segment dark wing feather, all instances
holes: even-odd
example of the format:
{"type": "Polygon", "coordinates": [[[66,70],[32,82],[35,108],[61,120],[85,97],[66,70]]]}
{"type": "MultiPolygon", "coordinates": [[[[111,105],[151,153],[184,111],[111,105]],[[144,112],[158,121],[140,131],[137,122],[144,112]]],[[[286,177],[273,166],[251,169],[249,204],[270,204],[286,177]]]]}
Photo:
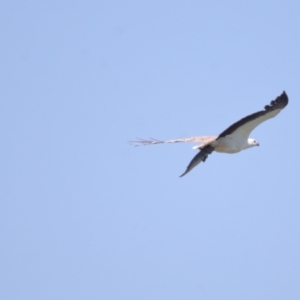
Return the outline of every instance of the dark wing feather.
{"type": "Polygon", "coordinates": [[[284,90],[283,93],[270,103],[270,105],[266,105],[263,110],[250,115],[245,117],[233,124],[224,131],[218,136],[218,139],[232,134],[242,134],[248,136],[253,129],[260,124],[265,121],[277,115],[288,103],[288,97],[284,90]]]}
{"type": "Polygon", "coordinates": [[[205,161],[210,153],[211,154],[214,151],[214,147],[213,147],[209,145],[201,149],[199,153],[194,157],[188,166],[186,170],[180,177],[182,177],[188,173],[190,171],[202,161],[205,162],[205,161]]]}

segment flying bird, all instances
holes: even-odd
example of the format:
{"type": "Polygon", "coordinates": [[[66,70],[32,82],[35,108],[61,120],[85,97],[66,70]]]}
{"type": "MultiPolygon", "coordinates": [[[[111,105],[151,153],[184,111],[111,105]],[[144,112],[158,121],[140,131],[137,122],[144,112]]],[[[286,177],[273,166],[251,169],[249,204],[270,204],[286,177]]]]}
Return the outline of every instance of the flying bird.
{"type": "Polygon", "coordinates": [[[252,114],[245,117],[231,125],[218,136],[199,136],[187,138],[161,141],[162,140],[152,139],[148,140],[140,139],[129,142],[136,146],[145,145],[151,145],[165,143],[192,142],[201,144],[192,148],[199,150],[199,152],[190,162],[186,170],[180,177],[182,177],[192,170],[196,166],[201,162],[205,162],[209,154],[210,154],[214,151],[224,153],[236,153],[249,148],[259,146],[259,143],[254,139],[249,137],[250,133],[260,124],[265,121],[276,116],[281,110],[287,106],[288,102],[288,97],[284,90],[283,93],[270,103],[270,105],[266,105],[263,110],[252,114]]]}

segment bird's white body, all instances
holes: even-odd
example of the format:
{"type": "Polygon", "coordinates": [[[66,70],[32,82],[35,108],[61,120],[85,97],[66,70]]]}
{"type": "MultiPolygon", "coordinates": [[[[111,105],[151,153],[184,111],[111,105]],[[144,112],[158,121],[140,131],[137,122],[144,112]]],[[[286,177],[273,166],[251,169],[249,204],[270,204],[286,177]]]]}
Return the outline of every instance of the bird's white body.
{"type": "Polygon", "coordinates": [[[234,154],[246,149],[251,148],[255,146],[259,146],[259,144],[253,139],[244,139],[237,136],[229,136],[231,137],[227,137],[221,138],[211,143],[211,146],[213,146],[216,152],[223,153],[234,154]]]}

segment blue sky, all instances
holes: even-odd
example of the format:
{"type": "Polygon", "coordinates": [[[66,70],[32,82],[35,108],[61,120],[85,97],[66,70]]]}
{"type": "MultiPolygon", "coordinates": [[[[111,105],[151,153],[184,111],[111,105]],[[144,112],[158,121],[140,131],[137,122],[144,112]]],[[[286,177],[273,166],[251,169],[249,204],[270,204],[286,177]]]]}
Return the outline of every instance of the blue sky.
{"type": "Polygon", "coordinates": [[[300,79],[299,1],[84,1],[2,1],[0,5],[1,34],[0,57],[1,94],[0,109],[1,145],[0,152],[0,227],[1,299],[126,299],[131,300],[176,299],[299,299],[300,266],[299,141],[300,79]],[[284,91],[288,93],[290,104],[275,118],[261,125],[250,135],[260,142],[260,146],[234,155],[213,153],[208,159],[183,178],[178,178],[195,154],[191,144],[161,145],[135,148],[126,143],[136,137],[166,139],[203,135],[216,135],[245,115],[258,111],[284,91]]]}

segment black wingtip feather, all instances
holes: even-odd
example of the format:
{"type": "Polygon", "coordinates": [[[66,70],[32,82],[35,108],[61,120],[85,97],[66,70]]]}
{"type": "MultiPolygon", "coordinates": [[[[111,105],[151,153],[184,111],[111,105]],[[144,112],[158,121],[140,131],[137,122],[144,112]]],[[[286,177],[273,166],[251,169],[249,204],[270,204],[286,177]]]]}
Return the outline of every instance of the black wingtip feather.
{"type": "Polygon", "coordinates": [[[281,95],[276,98],[275,100],[271,101],[270,105],[266,105],[265,108],[266,112],[278,109],[283,109],[288,103],[288,97],[285,91],[283,91],[281,95]]]}

